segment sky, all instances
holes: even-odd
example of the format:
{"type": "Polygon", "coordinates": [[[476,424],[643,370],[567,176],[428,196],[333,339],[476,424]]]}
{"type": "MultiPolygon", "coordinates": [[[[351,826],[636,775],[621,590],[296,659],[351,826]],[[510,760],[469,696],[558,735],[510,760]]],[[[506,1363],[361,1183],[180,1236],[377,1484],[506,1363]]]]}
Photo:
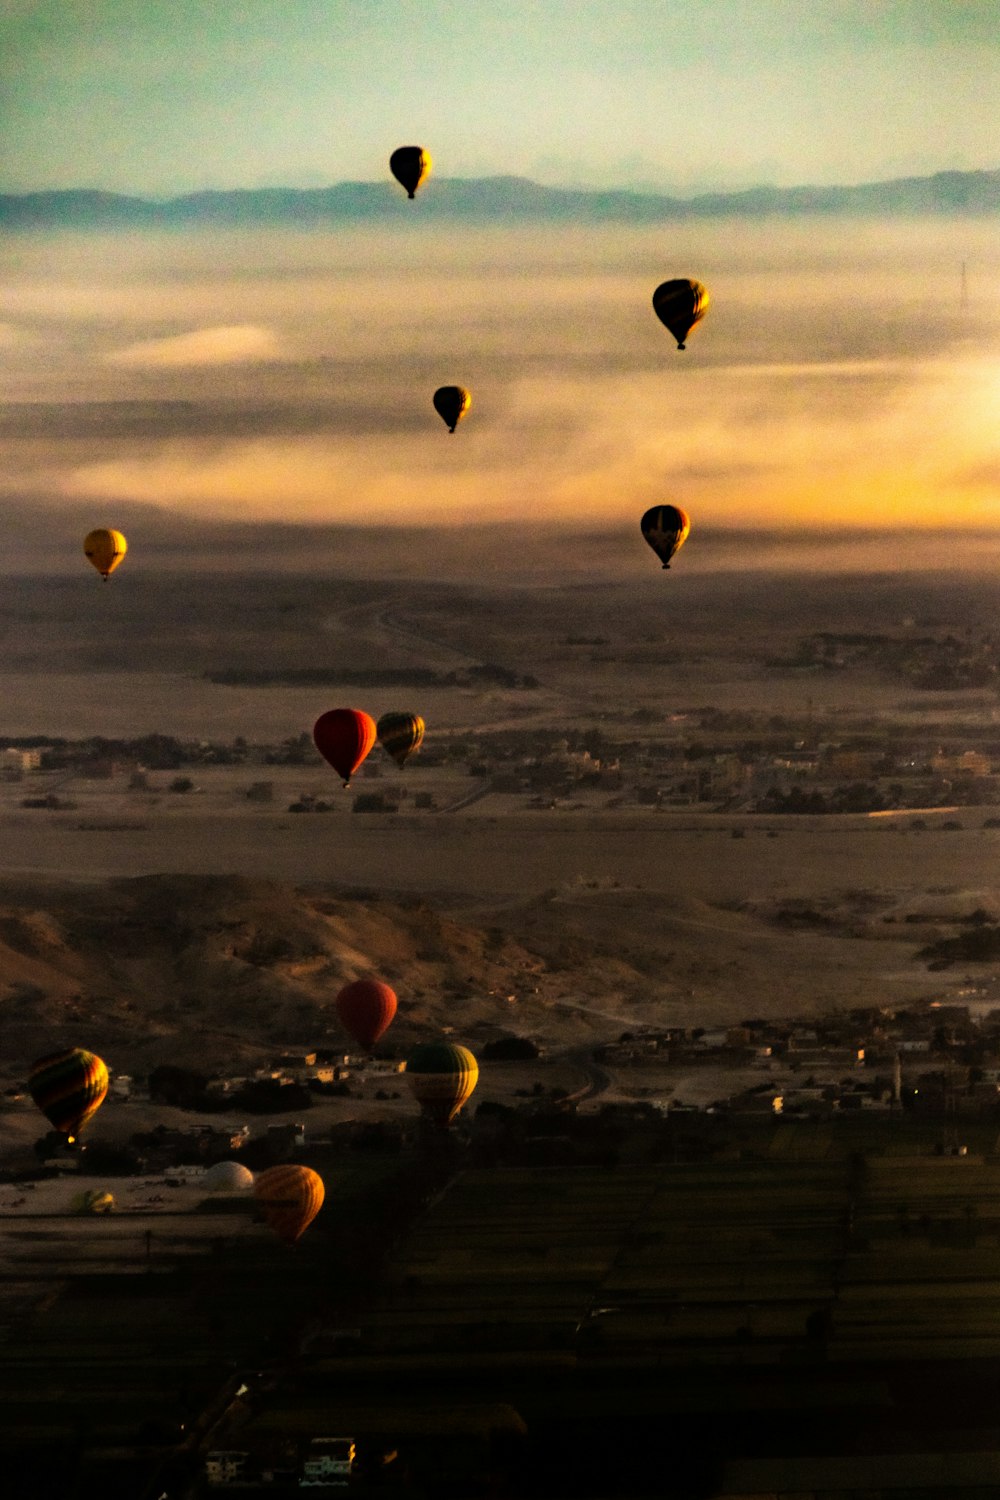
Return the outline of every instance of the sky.
{"type": "Polygon", "coordinates": [[[1000,165],[1000,33],[993,0],[463,0],[0,0],[0,192],[81,187],[163,196],[196,189],[284,185],[304,187],[383,178],[385,158],[396,144],[426,144],[442,176],[521,174],[552,185],[623,186],[685,195],[761,184],[840,183],[1000,165]]]}
{"type": "MultiPolygon", "coordinates": [[[[458,231],[421,224],[419,194],[412,212],[367,230],[11,235],[0,243],[0,497],[22,517],[54,504],[92,508],[93,524],[114,526],[138,505],[221,521],[473,526],[516,520],[630,528],[648,506],[670,500],[693,513],[691,555],[701,527],[995,528],[1000,469],[1000,253],[993,221],[687,221],[647,229],[571,224],[534,231],[500,221],[458,231]],[[681,356],[650,310],[652,288],[677,274],[704,280],[713,303],[681,356]],[[443,383],[469,387],[474,407],[453,438],[434,415],[430,396],[443,383]]],[[[0,0],[0,189],[97,188],[156,196],[204,188],[387,180],[387,154],[401,142],[427,145],[442,176],[521,172],[555,185],[627,186],[686,194],[763,183],[848,183],[951,168],[1000,168],[1000,29],[994,0],[466,0],[0,0]]],[[[65,543],[42,526],[39,547],[65,543]]]]}

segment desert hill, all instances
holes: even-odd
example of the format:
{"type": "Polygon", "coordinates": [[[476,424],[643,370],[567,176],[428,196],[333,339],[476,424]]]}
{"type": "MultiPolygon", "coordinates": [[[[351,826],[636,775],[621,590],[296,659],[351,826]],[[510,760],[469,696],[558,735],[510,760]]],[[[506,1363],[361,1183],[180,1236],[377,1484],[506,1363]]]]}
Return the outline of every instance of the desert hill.
{"type": "Polygon", "coordinates": [[[390,1040],[401,1053],[429,1035],[449,1031],[475,1048],[498,1035],[517,1033],[557,1048],[604,1040],[631,1026],[722,1025],[747,1017],[814,1014],[918,996],[942,985],[915,956],[924,934],[902,923],[880,924],[875,943],[861,903],[846,897],[822,922],[776,921],[773,908],[728,910],[680,893],[675,897],[582,880],[512,905],[441,910],[418,898],[386,900],[369,891],[331,892],[242,877],[160,875],[83,885],[5,882],[0,888],[0,1005],[5,1037],[3,1076],[16,1081],[34,1056],[63,1045],[87,1045],[120,1071],[143,1073],[166,1061],[217,1073],[263,1062],[280,1048],[345,1042],[331,1003],[342,983],[376,973],[396,988],[401,1006],[390,1040]]]}
{"type": "MultiPolygon", "coordinates": [[[[421,214],[431,219],[469,221],[499,218],[530,221],[649,224],[725,216],[748,217],[841,214],[862,216],[927,215],[993,215],[1000,206],[1000,171],[944,171],[932,175],[842,186],[758,187],[743,191],[707,193],[688,198],[628,190],[559,189],[511,175],[463,179],[434,176],[421,194],[421,214]]],[[[224,225],[242,228],[277,224],[318,225],[328,223],[411,222],[413,212],[392,183],[355,181],[314,189],[276,188],[196,192],[163,201],[83,189],[0,195],[0,223],[7,229],[37,229],[58,226],[84,228],[224,225]]]]}

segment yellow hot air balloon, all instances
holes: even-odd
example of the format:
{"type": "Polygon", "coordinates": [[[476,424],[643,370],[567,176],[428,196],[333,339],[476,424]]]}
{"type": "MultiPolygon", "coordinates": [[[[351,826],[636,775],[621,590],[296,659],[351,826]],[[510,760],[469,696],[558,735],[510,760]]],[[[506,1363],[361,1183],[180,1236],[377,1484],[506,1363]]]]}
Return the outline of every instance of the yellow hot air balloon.
{"type": "Polygon", "coordinates": [[[268,1224],[283,1241],[294,1244],[317,1215],[324,1201],[325,1191],[322,1179],[315,1171],[304,1166],[289,1164],[269,1168],[254,1177],[254,1193],[268,1224]]]}
{"type": "Polygon", "coordinates": [[[418,1047],[406,1063],[407,1081],[425,1116],[441,1127],[448,1126],[474,1091],[478,1080],[478,1066],[475,1056],[465,1047],[445,1042],[431,1042],[418,1047]]]}
{"type": "Polygon", "coordinates": [[[87,558],[98,571],[106,583],[110,574],[122,561],[127,551],[126,537],[119,531],[111,529],[95,529],[87,534],[84,540],[84,551],[87,558]]]}
{"type": "Polygon", "coordinates": [[[432,170],[432,159],[429,152],[418,146],[405,146],[397,148],[391,155],[389,164],[391,172],[407,191],[409,199],[413,199],[417,190],[432,170]]]}

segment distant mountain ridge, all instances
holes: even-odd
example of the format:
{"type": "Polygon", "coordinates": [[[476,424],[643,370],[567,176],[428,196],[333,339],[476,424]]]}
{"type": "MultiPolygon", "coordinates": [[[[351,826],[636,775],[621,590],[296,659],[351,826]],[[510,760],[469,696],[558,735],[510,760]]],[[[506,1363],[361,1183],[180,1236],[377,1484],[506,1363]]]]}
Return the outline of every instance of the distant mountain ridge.
{"type": "Polygon", "coordinates": [[[686,199],[626,190],[586,190],[548,188],[523,177],[503,176],[469,179],[433,178],[422,191],[417,212],[390,182],[346,182],[320,189],[280,188],[198,192],[160,201],[85,189],[0,195],[0,230],[51,228],[162,228],[196,226],[316,225],[394,220],[410,222],[493,219],[628,223],[639,224],[728,216],[753,218],[769,216],[850,215],[869,217],[936,215],[992,216],[1000,213],[1000,171],[945,171],[926,177],[911,177],[845,187],[755,188],[733,193],[710,193],[686,199]]]}

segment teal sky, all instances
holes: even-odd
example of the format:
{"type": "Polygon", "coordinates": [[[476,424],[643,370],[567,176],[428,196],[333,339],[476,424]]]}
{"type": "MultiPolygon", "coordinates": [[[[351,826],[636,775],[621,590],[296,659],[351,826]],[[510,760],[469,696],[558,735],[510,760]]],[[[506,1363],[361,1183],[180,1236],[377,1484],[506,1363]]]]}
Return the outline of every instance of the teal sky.
{"type": "Polygon", "coordinates": [[[0,0],[0,191],[79,187],[163,195],[206,187],[309,186],[384,176],[387,152],[404,141],[427,145],[440,175],[524,174],[554,185],[622,185],[684,194],[762,184],[853,182],[943,169],[1000,168],[1000,14],[995,0],[73,0],[71,0],[0,0]]]}

